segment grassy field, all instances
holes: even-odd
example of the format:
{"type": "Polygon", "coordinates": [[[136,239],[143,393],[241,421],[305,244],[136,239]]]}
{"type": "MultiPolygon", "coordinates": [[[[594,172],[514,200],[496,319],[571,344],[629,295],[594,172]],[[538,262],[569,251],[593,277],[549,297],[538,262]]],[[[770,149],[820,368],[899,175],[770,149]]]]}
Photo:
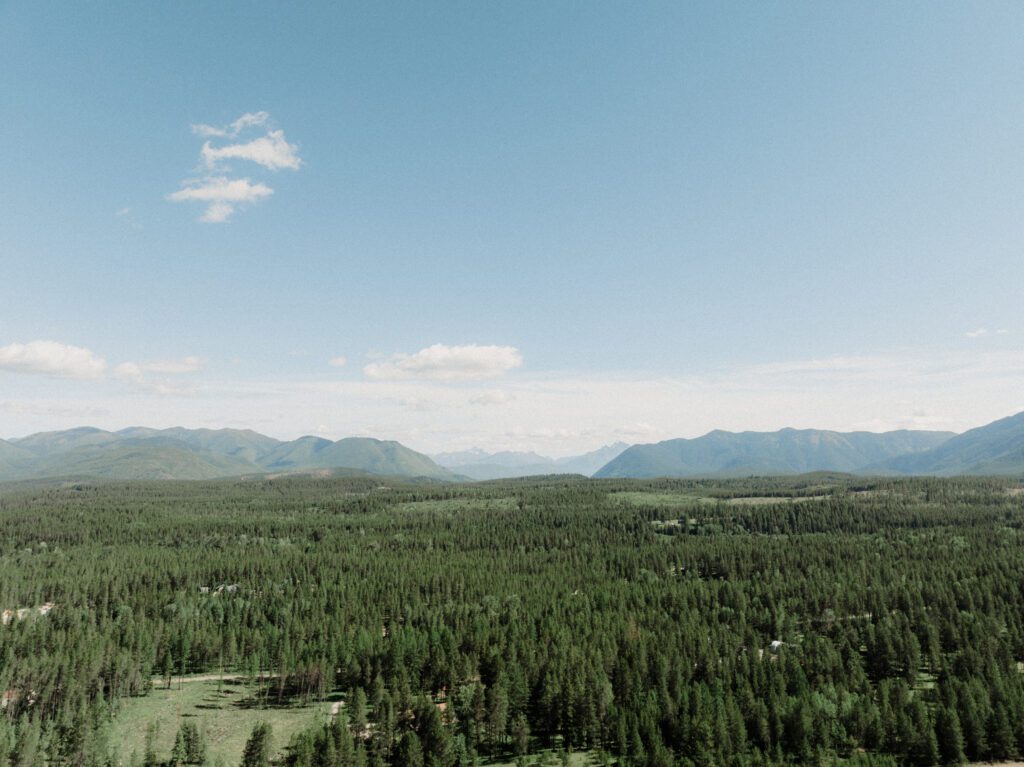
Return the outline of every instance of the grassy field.
{"type": "Polygon", "coordinates": [[[827,499],[829,495],[814,495],[812,496],[755,496],[732,498],[726,501],[727,505],[740,506],[771,505],[782,503],[799,503],[827,499]]]}
{"type": "MultiPolygon", "coordinates": [[[[148,695],[123,700],[121,710],[115,718],[110,742],[117,745],[121,764],[128,765],[141,760],[145,750],[147,728],[154,723],[157,728],[155,740],[157,757],[163,761],[169,757],[178,729],[183,721],[190,720],[197,724],[204,736],[207,748],[207,763],[213,767],[234,765],[239,762],[246,740],[257,722],[264,721],[271,725],[273,732],[273,746],[277,755],[282,756],[292,735],[312,724],[326,722],[340,695],[334,694],[323,702],[306,706],[256,708],[255,687],[248,687],[242,679],[228,678],[220,685],[215,675],[198,675],[181,679],[175,677],[169,690],[160,679],[148,695]]],[[[561,767],[560,754],[553,749],[531,753],[525,760],[532,767],[561,767]]],[[[587,767],[597,762],[589,752],[569,753],[569,767],[587,767]]],[[[482,757],[481,762],[488,767],[518,767],[514,760],[482,757]]]]}
{"type": "Polygon", "coordinates": [[[170,690],[159,684],[146,696],[123,700],[121,709],[114,721],[111,742],[118,745],[122,765],[131,763],[133,752],[141,758],[144,753],[147,728],[153,722],[158,728],[155,741],[157,755],[162,760],[169,756],[178,730],[182,722],[189,719],[198,725],[205,738],[209,764],[233,765],[238,763],[246,740],[257,722],[264,721],[272,726],[274,750],[281,753],[294,733],[314,723],[326,721],[332,706],[331,700],[308,706],[271,707],[255,708],[254,688],[249,688],[240,680],[225,681],[218,693],[218,680],[207,677],[185,677],[180,685],[176,678],[170,690]]]}
{"type": "Polygon", "coordinates": [[[486,511],[497,511],[516,510],[518,501],[513,497],[502,497],[500,498],[474,499],[462,499],[456,498],[450,499],[415,501],[396,504],[394,509],[403,512],[426,512],[456,514],[471,510],[486,511]]]}
{"type": "Polygon", "coordinates": [[[689,508],[704,503],[717,503],[718,499],[704,496],[634,491],[611,492],[608,497],[611,502],[626,506],[637,507],[689,508]]]}

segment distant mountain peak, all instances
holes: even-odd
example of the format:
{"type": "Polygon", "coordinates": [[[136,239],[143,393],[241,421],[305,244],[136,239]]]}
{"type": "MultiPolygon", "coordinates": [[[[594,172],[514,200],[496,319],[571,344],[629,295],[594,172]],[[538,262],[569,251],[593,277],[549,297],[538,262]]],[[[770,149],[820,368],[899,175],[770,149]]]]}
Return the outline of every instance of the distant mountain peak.
{"type": "Polygon", "coordinates": [[[470,478],[480,480],[556,474],[582,474],[588,477],[628,447],[627,443],[617,442],[584,454],[555,459],[527,451],[510,451],[488,452],[478,448],[448,453],[442,453],[434,456],[438,463],[470,478]]]}

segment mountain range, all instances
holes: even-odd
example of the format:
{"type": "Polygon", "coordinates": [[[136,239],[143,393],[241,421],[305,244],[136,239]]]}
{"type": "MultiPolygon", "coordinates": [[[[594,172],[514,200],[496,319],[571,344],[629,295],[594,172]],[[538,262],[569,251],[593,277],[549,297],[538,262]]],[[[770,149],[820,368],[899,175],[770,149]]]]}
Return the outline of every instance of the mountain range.
{"type": "Polygon", "coordinates": [[[91,477],[113,479],[210,479],[220,477],[348,470],[389,476],[416,477],[442,481],[479,480],[551,474],[579,474],[598,477],[723,477],[833,471],[875,475],[949,475],[972,474],[1024,475],[1024,412],[963,433],[905,430],[882,433],[784,429],[773,432],[711,432],[701,437],[627,446],[619,442],[583,455],[554,459],[529,452],[488,453],[478,449],[427,456],[395,442],[355,436],[335,441],[309,436],[285,442],[249,430],[134,427],[115,432],[89,427],[35,434],[27,437],[0,441],[0,481],[58,477],[91,477]]]}
{"type": "Polygon", "coordinates": [[[346,468],[375,474],[454,481],[462,478],[427,457],[396,442],[354,437],[335,441],[309,436],[290,441],[280,441],[250,430],[173,428],[161,430],[137,427],[111,432],[89,426],[65,431],[39,433],[20,439],[0,441],[0,480],[25,479],[59,476],[83,476],[113,479],[199,479],[256,474],[302,472],[346,468]]]}
{"type": "Polygon", "coordinates": [[[473,480],[486,480],[517,477],[559,474],[579,474],[591,476],[629,447],[626,443],[618,442],[582,455],[565,457],[556,459],[539,455],[534,452],[517,452],[509,451],[490,453],[477,449],[433,455],[435,462],[473,480]]]}
{"type": "Polygon", "coordinates": [[[1024,474],[1024,412],[958,435],[950,432],[902,430],[882,433],[784,429],[774,432],[741,432],[713,431],[699,438],[670,440],[653,444],[634,445],[596,472],[595,477],[653,477],[740,476],[801,473],[816,471],[837,471],[864,474],[899,475],[1024,474]]]}
{"type": "Polygon", "coordinates": [[[921,452],[939,446],[955,435],[946,432],[902,431],[883,433],[858,432],[844,433],[811,429],[799,430],[786,428],[775,432],[750,432],[734,433],[716,430],[696,439],[675,439],[653,444],[634,445],[597,472],[597,477],[634,477],[741,476],[775,474],[792,474],[826,470],[852,473],[894,457],[921,452]]]}

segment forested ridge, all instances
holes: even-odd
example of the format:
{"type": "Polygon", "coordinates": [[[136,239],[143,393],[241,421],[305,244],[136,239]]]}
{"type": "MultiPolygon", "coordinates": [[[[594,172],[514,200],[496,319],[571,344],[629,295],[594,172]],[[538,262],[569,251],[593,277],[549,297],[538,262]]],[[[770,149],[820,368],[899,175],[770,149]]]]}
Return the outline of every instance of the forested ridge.
{"type": "MultiPolygon", "coordinates": [[[[284,759],[298,767],[463,767],[490,759],[534,763],[541,751],[587,751],[594,762],[641,766],[835,763],[932,765],[1011,757],[1024,751],[1024,497],[1011,479],[869,479],[818,475],[771,480],[586,480],[561,477],[464,485],[381,485],[381,478],[149,483],[58,483],[0,489],[0,608],[32,610],[0,625],[0,750],[14,766],[129,764],[109,732],[126,701],[179,674],[231,671],[259,683],[259,706],[300,705],[342,690],[346,702],[334,721],[295,736],[284,759]]],[[[200,761],[190,730],[174,753],[135,755],[147,763],[200,761]]],[[[267,760],[266,733],[254,732],[243,761],[255,765],[267,760]]]]}

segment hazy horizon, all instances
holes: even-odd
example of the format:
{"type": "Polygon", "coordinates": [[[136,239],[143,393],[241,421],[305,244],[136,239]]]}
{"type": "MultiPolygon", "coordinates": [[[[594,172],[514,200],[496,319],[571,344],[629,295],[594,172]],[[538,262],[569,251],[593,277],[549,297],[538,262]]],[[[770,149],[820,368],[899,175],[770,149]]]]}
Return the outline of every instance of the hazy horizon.
{"type": "MultiPolygon", "coordinates": [[[[108,429],[90,424],[81,424],[63,429],[49,430],[25,434],[0,436],[0,440],[16,443],[21,440],[42,434],[88,429],[97,429],[115,434],[137,428],[159,430],[181,428],[186,430],[223,429],[250,431],[283,442],[288,442],[307,437],[326,439],[333,441],[353,437],[362,437],[385,440],[390,438],[369,434],[340,436],[327,438],[317,434],[306,434],[279,436],[242,426],[230,427],[195,427],[184,424],[156,427],[140,423],[114,429],[108,429]]],[[[421,449],[415,445],[405,445],[432,457],[478,453],[482,455],[497,455],[502,453],[531,454],[544,459],[558,460],[600,451],[607,448],[645,443],[629,443],[622,440],[597,444],[573,453],[556,454],[540,453],[534,450],[511,447],[482,448],[476,445],[452,450],[435,450],[421,449]]],[[[778,429],[766,430],[739,429],[733,430],[714,429],[691,435],[680,435],[666,439],[696,439],[717,431],[740,434],[773,433],[786,429],[821,431],[830,431],[840,433],[863,432],[879,434],[904,430],[897,429],[873,430],[869,429],[847,430],[819,429],[815,427],[791,427],[785,426],[778,429]]],[[[960,434],[970,429],[959,431],[937,429],[918,429],[914,431],[960,434]]],[[[1011,413],[996,420],[1019,414],[1011,413]]],[[[985,426],[991,422],[986,422],[975,426],[985,426]]]]}

